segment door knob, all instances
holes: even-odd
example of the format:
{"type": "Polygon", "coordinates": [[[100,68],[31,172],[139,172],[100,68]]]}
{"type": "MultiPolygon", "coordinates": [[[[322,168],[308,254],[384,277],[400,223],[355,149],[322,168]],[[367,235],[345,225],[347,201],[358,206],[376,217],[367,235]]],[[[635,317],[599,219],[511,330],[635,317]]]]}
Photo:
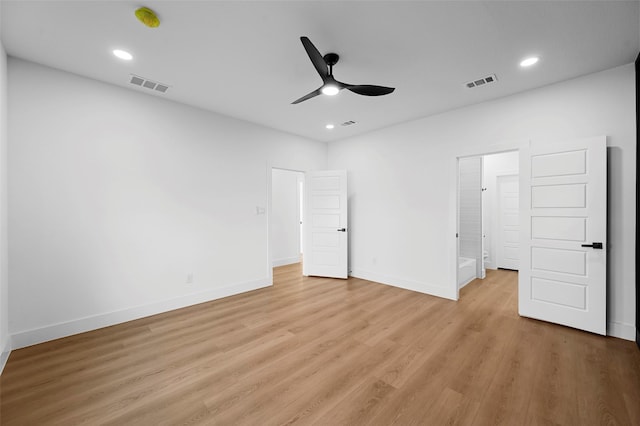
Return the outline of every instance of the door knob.
{"type": "Polygon", "coordinates": [[[341,228],[337,229],[337,231],[342,232],[346,232],[346,228],[341,228]]]}
{"type": "Polygon", "coordinates": [[[591,244],[582,244],[581,247],[590,247],[594,249],[603,249],[603,243],[601,242],[594,242],[591,244]]]}

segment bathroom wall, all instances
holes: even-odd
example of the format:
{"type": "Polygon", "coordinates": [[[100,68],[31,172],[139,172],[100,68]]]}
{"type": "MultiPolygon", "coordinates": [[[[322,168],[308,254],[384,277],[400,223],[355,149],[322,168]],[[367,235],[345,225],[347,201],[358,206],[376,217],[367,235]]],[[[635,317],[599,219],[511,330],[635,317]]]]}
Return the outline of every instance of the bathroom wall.
{"type": "Polygon", "coordinates": [[[517,151],[513,151],[503,153],[487,155],[483,157],[483,185],[485,189],[483,196],[484,249],[488,255],[485,259],[485,268],[490,269],[497,269],[496,258],[497,249],[498,215],[497,180],[498,176],[511,175],[517,175],[519,168],[519,155],[517,151]]]}
{"type": "Polygon", "coordinates": [[[459,239],[459,256],[463,257],[476,259],[476,277],[483,278],[482,262],[482,157],[468,157],[459,159],[459,225],[458,229],[459,239]]]}

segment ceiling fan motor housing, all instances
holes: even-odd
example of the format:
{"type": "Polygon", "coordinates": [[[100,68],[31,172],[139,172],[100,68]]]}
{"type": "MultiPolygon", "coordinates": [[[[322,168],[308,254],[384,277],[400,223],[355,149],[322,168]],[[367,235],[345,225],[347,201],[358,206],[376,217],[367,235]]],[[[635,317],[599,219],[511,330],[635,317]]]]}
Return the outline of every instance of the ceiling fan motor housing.
{"type": "Polygon", "coordinates": [[[323,58],[328,66],[332,66],[336,64],[339,60],[339,55],[335,53],[326,53],[323,58]]]}

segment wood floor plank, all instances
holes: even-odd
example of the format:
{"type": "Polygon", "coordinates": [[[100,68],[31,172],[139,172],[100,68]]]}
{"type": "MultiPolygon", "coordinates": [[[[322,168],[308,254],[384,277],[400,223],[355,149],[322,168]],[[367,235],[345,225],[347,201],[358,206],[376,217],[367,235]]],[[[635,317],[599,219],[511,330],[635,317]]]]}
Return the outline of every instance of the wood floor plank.
{"type": "Polygon", "coordinates": [[[316,420],[313,424],[318,426],[331,425],[366,425],[371,424],[371,419],[379,410],[384,409],[384,404],[381,403],[388,394],[394,393],[396,388],[373,376],[369,376],[366,380],[361,383],[343,396],[335,405],[328,407],[325,414],[320,418],[316,420]]]}
{"type": "MultiPolygon", "coordinates": [[[[363,353],[354,353],[358,360],[357,364],[347,363],[336,363],[323,368],[314,382],[314,386],[301,386],[294,399],[289,399],[286,408],[270,418],[269,423],[275,425],[289,425],[297,423],[312,423],[324,417],[336,402],[340,401],[344,396],[367,380],[369,371],[386,357],[391,355],[400,348],[396,345],[386,340],[373,347],[361,347],[363,353]]],[[[261,417],[250,419],[250,423],[255,424],[261,417]]],[[[345,354],[346,357],[351,354],[345,354]]]]}
{"type": "Polygon", "coordinates": [[[536,419],[538,423],[576,424],[579,417],[578,408],[577,391],[575,387],[571,385],[572,381],[578,379],[577,365],[572,358],[571,351],[568,347],[566,333],[572,331],[559,326],[556,333],[545,333],[544,344],[547,349],[542,355],[540,361],[545,367],[534,380],[529,409],[529,416],[536,419]]]}
{"type": "Polygon", "coordinates": [[[512,271],[489,271],[485,280],[475,280],[460,291],[460,300],[456,302],[354,278],[342,280],[302,276],[300,264],[274,268],[274,286],[14,351],[0,379],[0,425],[73,425],[77,424],[144,425],[272,425],[280,424],[351,425],[498,425],[640,425],[640,352],[632,342],[599,336],[556,325],[517,316],[517,273],[512,271]]]}
{"type": "Polygon", "coordinates": [[[538,343],[543,341],[543,336],[546,331],[542,323],[532,320],[524,320],[520,331],[512,333],[501,360],[501,367],[492,379],[481,401],[481,407],[476,419],[475,424],[513,425],[523,421],[526,417],[533,390],[533,385],[541,367],[539,351],[532,350],[538,343]]]}
{"type": "Polygon", "coordinates": [[[220,412],[230,409],[242,410],[242,398],[257,400],[268,397],[272,388],[284,381],[289,380],[297,374],[304,375],[309,371],[320,368],[334,358],[339,357],[344,350],[360,345],[348,337],[353,332],[367,325],[361,321],[352,321],[341,325],[333,330],[329,330],[316,336],[290,353],[279,359],[275,360],[273,364],[267,368],[258,369],[251,372],[250,376],[226,388],[224,392],[214,393],[205,397],[205,402],[212,412],[220,412]]]}
{"type": "Polygon", "coordinates": [[[447,386],[451,374],[450,364],[458,365],[465,355],[479,340],[479,334],[465,329],[458,339],[451,339],[434,351],[430,355],[399,388],[396,392],[384,401],[385,409],[372,419],[372,424],[409,424],[421,421],[425,424],[431,424],[432,405],[447,386]]]}

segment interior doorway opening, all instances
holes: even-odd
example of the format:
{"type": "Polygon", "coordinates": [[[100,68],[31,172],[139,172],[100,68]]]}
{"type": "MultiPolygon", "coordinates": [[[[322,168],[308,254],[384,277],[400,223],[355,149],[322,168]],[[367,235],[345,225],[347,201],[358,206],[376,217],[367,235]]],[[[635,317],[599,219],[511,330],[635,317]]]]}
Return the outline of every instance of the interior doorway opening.
{"type": "Polygon", "coordinates": [[[303,172],[276,168],[271,169],[271,200],[270,223],[270,241],[271,267],[283,266],[302,262],[304,233],[303,202],[304,180],[305,176],[303,172]]]}
{"type": "Polygon", "coordinates": [[[486,154],[458,158],[457,217],[457,274],[456,279],[458,290],[476,279],[484,279],[487,270],[504,269],[518,270],[519,242],[519,155],[518,150],[498,153],[486,154]]]}

